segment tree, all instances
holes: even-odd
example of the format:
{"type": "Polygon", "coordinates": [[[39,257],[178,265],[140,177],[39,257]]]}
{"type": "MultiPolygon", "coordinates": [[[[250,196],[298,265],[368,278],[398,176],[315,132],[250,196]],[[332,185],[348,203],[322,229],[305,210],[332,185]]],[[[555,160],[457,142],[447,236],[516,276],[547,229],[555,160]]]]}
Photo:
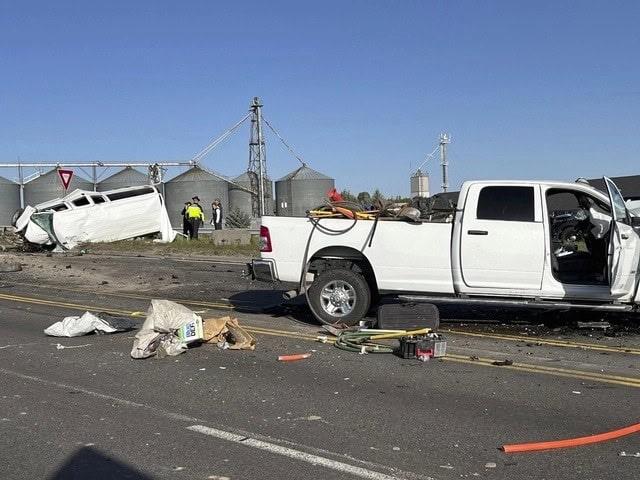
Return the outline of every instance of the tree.
{"type": "Polygon", "coordinates": [[[374,202],[383,202],[385,201],[385,197],[384,196],[380,190],[376,188],[372,195],[371,196],[371,200],[374,202]]]}
{"type": "Polygon", "coordinates": [[[357,199],[348,189],[344,189],[341,193],[342,198],[346,201],[355,202],[357,201],[357,199]]]}
{"type": "Polygon", "coordinates": [[[236,208],[227,214],[225,221],[226,228],[247,228],[250,226],[251,220],[250,216],[246,213],[236,208]]]}
{"type": "Polygon", "coordinates": [[[369,193],[369,192],[364,191],[357,194],[357,200],[361,205],[366,206],[372,205],[371,204],[371,197],[369,193]]]}

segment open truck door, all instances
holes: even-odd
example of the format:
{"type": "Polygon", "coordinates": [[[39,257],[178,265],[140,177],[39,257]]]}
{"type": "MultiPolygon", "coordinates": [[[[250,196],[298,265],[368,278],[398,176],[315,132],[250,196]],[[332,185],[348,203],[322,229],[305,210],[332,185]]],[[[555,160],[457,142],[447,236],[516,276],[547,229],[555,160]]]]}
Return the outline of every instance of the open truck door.
{"type": "Polygon", "coordinates": [[[614,182],[607,177],[603,177],[610,198],[612,218],[611,226],[608,263],[611,295],[615,298],[630,296],[635,294],[637,272],[640,259],[640,238],[631,225],[631,217],[626,207],[624,199],[614,182]]]}

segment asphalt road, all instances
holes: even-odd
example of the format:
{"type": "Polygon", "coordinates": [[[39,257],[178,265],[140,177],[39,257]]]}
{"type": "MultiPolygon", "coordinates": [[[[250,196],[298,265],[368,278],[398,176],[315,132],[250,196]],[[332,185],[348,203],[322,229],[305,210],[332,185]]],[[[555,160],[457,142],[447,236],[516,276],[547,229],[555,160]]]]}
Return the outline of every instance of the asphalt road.
{"type": "Polygon", "coordinates": [[[636,479],[640,471],[640,458],[618,455],[640,451],[640,434],[580,448],[524,454],[505,454],[498,449],[502,444],[582,436],[611,430],[639,422],[640,339],[633,335],[615,338],[568,333],[534,336],[531,327],[505,332],[454,326],[458,333],[447,333],[449,353],[445,360],[420,363],[388,355],[354,355],[315,340],[322,333],[303,310],[276,308],[279,292],[241,280],[239,264],[86,255],[82,257],[29,257],[22,272],[0,275],[0,479],[134,478],[209,479],[391,478],[600,479],[636,479]],[[254,352],[236,352],[205,345],[173,358],[132,360],[129,356],[135,332],[64,339],[43,336],[42,329],[63,317],[89,309],[124,314],[146,311],[150,297],[178,299],[205,317],[232,313],[255,334],[258,344],[254,352]],[[278,354],[312,352],[310,359],[292,363],[277,362],[278,354]],[[57,261],[58,276],[40,276],[57,261]],[[84,269],[109,281],[73,274],[84,269]],[[493,366],[493,360],[513,360],[513,366],[493,366]],[[128,288],[117,286],[128,277],[128,288]]]}

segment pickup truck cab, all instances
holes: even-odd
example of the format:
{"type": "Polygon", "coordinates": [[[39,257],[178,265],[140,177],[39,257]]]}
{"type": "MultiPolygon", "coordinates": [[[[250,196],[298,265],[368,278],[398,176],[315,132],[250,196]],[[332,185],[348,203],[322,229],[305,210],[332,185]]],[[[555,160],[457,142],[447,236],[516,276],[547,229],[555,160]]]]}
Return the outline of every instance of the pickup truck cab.
{"type": "Polygon", "coordinates": [[[640,300],[638,289],[640,250],[640,238],[634,227],[640,226],[640,218],[629,215],[622,196],[613,182],[605,176],[606,194],[585,183],[538,181],[470,181],[463,184],[456,204],[448,215],[413,222],[380,218],[378,222],[369,220],[263,217],[261,231],[261,258],[253,261],[251,267],[255,279],[298,283],[298,293],[305,293],[312,312],[322,322],[355,325],[381,295],[390,294],[412,301],[489,303],[553,309],[581,308],[607,310],[635,310],[640,300]]]}

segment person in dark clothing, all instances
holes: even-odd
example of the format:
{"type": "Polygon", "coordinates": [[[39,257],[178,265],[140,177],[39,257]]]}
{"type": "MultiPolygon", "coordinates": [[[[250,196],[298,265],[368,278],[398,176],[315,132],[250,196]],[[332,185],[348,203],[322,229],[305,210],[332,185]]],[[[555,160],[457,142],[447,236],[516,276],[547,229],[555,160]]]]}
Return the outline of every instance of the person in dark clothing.
{"type": "Polygon", "coordinates": [[[183,235],[191,237],[193,235],[190,233],[191,225],[187,216],[187,210],[190,205],[191,207],[191,202],[187,200],[184,207],[181,212],[182,218],[183,231],[183,235]]]}
{"type": "MultiPolygon", "coordinates": [[[[197,203],[193,202],[186,210],[186,216],[189,222],[190,226],[190,239],[198,239],[198,233],[200,225],[204,222],[204,215],[201,206],[197,203]]],[[[197,197],[195,197],[191,200],[197,200],[197,197]]]]}
{"type": "Polygon", "coordinates": [[[212,204],[213,215],[212,216],[212,223],[216,231],[217,230],[221,230],[222,228],[223,215],[223,211],[220,199],[216,199],[212,204]]]}

